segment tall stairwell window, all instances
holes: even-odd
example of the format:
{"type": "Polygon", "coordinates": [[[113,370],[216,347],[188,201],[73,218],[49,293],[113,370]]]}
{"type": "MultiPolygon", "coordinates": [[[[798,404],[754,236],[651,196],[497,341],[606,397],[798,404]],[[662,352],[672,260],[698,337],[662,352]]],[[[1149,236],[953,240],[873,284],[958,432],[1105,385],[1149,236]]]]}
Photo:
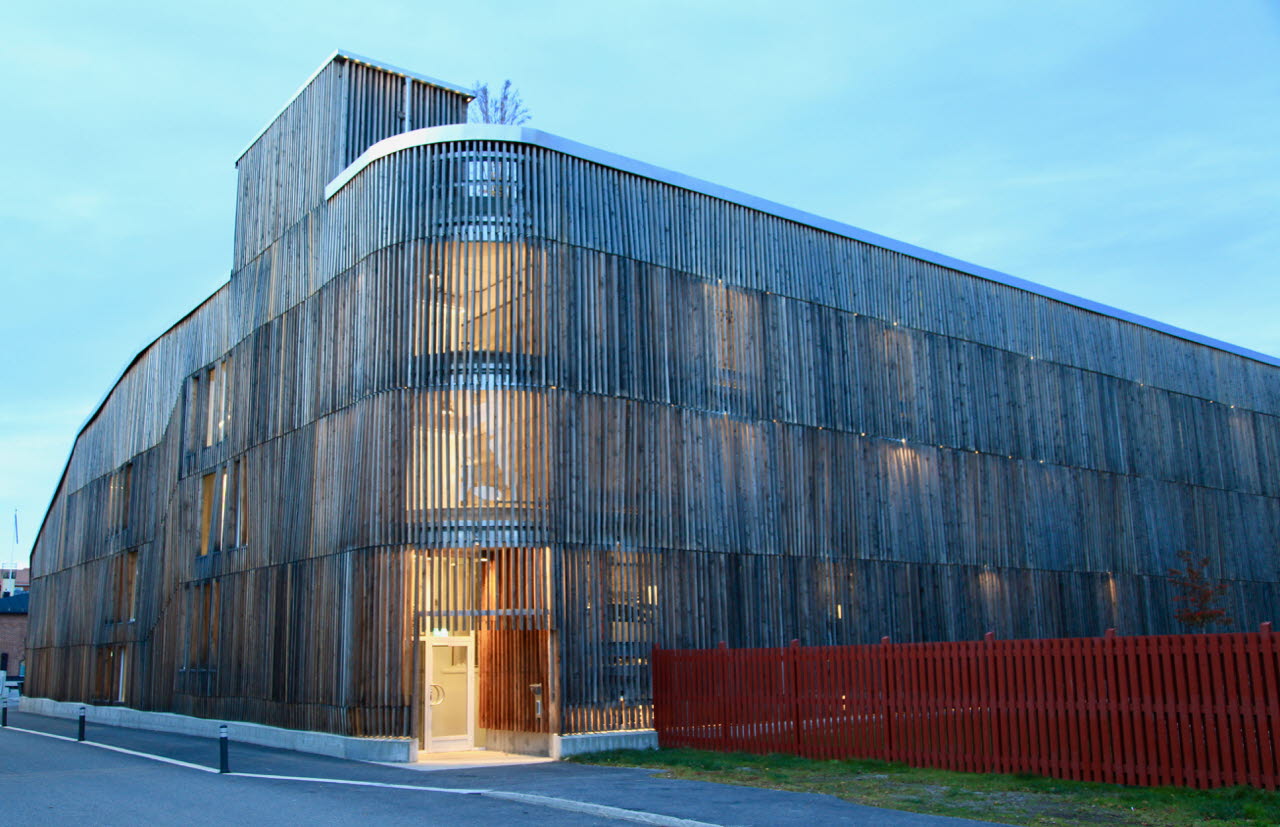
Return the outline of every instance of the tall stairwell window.
{"type": "Polygon", "coordinates": [[[542,292],[545,255],[532,245],[504,242],[443,240],[422,248],[415,266],[420,268],[419,299],[411,321],[412,353],[416,355],[469,352],[484,354],[479,361],[494,357],[506,365],[505,356],[512,354],[536,355],[542,353],[542,292]]]}
{"type": "Polygon", "coordinates": [[[231,414],[231,395],[228,388],[230,375],[231,360],[229,357],[207,369],[204,376],[205,426],[204,446],[210,447],[223,441],[226,436],[231,414]]]}

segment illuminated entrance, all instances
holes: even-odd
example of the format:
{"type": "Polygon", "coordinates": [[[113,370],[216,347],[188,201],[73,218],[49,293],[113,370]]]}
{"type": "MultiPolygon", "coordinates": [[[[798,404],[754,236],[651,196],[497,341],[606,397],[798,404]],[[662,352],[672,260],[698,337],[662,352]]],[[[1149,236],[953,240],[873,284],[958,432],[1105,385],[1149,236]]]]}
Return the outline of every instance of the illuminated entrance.
{"type": "Polygon", "coordinates": [[[473,638],[468,635],[430,638],[427,666],[424,718],[427,751],[436,752],[470,749],[476,746],[476,666],[473,638]]]}
{"type": "Polygon", "coordinates": [[[554,689],[551,679],[547,548],[482,548],[425,549],[413,553],[407,586],[417,595],[415,611],[419,621],[414,657],[420,682],[415,690],[420,750],[434,752],[487,748],[509,751],[518,746],[527,749],[529,735],[548,733],[554,689]]]}

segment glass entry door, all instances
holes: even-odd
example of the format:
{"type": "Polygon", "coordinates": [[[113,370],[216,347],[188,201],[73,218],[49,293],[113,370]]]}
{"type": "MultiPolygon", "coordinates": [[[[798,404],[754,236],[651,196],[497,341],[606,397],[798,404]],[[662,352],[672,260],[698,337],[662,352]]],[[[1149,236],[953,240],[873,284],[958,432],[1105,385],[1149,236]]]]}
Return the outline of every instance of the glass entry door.
{"type": "Polygon", "coordinates": [[[429,656],[427,660],[426,725],[429,734],[427,750],[434,752],[469,749],[474,746],[475,686],[473,637],[434,637],[429,639],[429,656]]]}

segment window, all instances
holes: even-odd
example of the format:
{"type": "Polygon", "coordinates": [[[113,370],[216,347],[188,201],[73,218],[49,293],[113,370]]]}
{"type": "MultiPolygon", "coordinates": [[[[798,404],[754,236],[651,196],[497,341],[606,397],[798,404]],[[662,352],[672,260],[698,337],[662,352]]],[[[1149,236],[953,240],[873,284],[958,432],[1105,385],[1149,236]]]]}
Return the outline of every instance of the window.
{"type": "Polygon", "coordinates": [[[512,195],[518,183],[518,165],[512,160],[496,154],[487,157],[465,161],[464,173],[465,179],[464,187],[467,195],[473,198],[500,197],[512,195]]]}
{"type": "Polygon", "coordinates": [[[209,554],[213,544],[212,540],[214,504],[216,473],[204,474],[201,480],[201,497],[200,512],[201,516],[200,531],[200,557],[209,554]]]}
{"type": "Polygon", "coordinates": [[[112,703],[124,703],[127,685],[127,647],[123,645],[98,646],[96,650],[93,697],[97,700],[112,703]]]}
{"type": "Polygon", "coordinates": [[[221,404],[219,400],[219,395],[218,368],[215,366],[208,369],[204,384],[206,391],[205,405],[206,411],[205,446],[209,447],[221,440],[217,435],[217,430],[221,423],[221,404]]]}
{"type": "Polygon", "coordinates": [[[763,339],[760,299],[739,288],[726,286],[719,282],[703,284],[704,300],[708,322],[707,329],[711,351],[714,355],[712,380],[718,386],[719,408],[740,408],[750,404],[750,394],[756,383],[754,378],[762,359],[761,343],[763,339]]]}
{"type": "Polygon", "coordinates": [[[643,675],[653,643],[657,593],[653,571],[638,553],[619,550],[609,553],[607,574],[602,570],[601,589],[607,588],[607,603],[605,615],[610,645],[604,686],[610,697],[643,698],[647,692],[643,675]]]}
{"type": "Polygon", "coordinates": [[[210,580],[189,585],[186,590],[187,598],[187,625],[188,629],[186,663],[182,670],[185,677],[185,690],[191,694],[212,694],[216,670],[215,665],[220,627],[220,591],[218,580],[210,580]]]}
{"type": "Polygon", "coordinates": [[[721,374],[721,381],[732,381],[752,365],[755,355],[759,309],[758,303],[741,290],[717,285],[705,284],[704,292],[712,320],[711,330],[716,358],[716,365],[721,374]]]}
{"type": "Polygon", "coordinates": [[[202,382],[199,377],[193,378],[193,398],[200,399],[202,390],[204,411],[204,447],[211,447],[222,442],[226,436],[230,421],[232,396],[229,390],[231,359],[228,357],[217,364],[210,366],[204,373],[202,382]]]}
{"type": "Polygon", "coordinates": [[[228,540],[234,540],[234,536],[228,536],[228,530],[234,526],[228,527],[228,517],[229,505],[235,502],[234,497],[234,492],[229,491],[229,474],[225,465],[218,473],[220,483],[218,505],[218,518],[213,546],[215,550],[222,551],[228,540]]]}
{"type": "Polygon", "coordinates": [[[126,606],[127,611],[124,615],[129,622],[135,622],[137,610],[137,593],[138,583],[137,579],[138,559],[138,553],[136,549],[126,553],[125,571],[126,575],[125,586],[121,604],[126,606]]]}
{"type": "Polygon", "coordinates": [[[502,506],[507,508],[536,506],[545,501],[547,463],[545,398],[522,391],[446,391],[424,399],[419,425],[411,432],[411,459],[405,479],[405,502],[410,515],[428,510],[469,509],[502,506]]]}
{"type": "Polygon", "coordinates": [[[540,327],[535,323],[544,261],[542,254],[530,245],[503,242],[457,241],[438,241],[423,249],[418,264],[424,274],[412,324],[412,352],[416,356],[432,353],[474,351],[497,355],[516,352],[537,353],[542,349],[540,327]]]}
{"type": "Polygon", "coordinates": [[[112,475],[108,483],[107,526],[109,535],[117,534],[127,528],[131,494],[132,463],[128,463],[112,475]]]}
{"type": "Polygon", "coordinates": [[[207,667],[211,664],[213,654],[218,640],[219,624],[218,600],[219,596],[218,581],[212,580],[197,585],[194,590],[195,603],[194,608],[195,612],[193,632],[193,665],[207,667]]]}
{"type": "Polygon", "coordinates": [[[112,683],[114,691],[114,701],[121,704],[125,702],[128,671],[127,666],[127,648],[124,644],[115,647],[113,662],[114,672],[112,683]]]}
{"type": "Polygon", "coordinates": [[[235,461],[233,467],[234,487],[235,493],[234,500],[236,504],[235,511],[235,544],[238,548],[248,545],[248,491],[246,483],[247,467],[247,461],[241,459],[235,461]]]}
{"type": "Polygon", "coordinates": [[[138,550],[134,549],[116,555],[108,564],[107,581],[109,585],[108,599],[104,619],[106,623],[132,622],[136,619],[138,550]]]}
{"type": "Polygon", "coordinates": [[[199,374],[191,377],[187,384],[183,410],[183,440],[184,462],[194,460],[194,454],[203,444],[203,438],[204,422],[199,414],[202,410],[201,404],[203,385],[199,374]]]}
{"type": "Polygon", "coordinates": [[[201,482],[200,525],[200,556],[248,545],[248,520],[247,461],[238,459],[202,476],[201,482]]]}

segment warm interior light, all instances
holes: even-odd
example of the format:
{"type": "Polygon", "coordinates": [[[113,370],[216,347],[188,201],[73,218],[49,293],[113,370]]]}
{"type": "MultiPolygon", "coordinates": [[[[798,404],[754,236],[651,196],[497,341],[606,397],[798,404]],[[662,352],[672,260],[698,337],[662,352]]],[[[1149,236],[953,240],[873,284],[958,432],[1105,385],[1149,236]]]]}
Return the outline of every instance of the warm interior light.
{"type": "Polygon", "coordinates": [[[426,510],[510,506],[542,501],[545,497],[546,439],[545,400],[538,394],[525,391],[479,390],[424,393],[420,398],[421,417],[412,434],[409,469],[405,479],[406,508],[411,514],[426,510]],[[526,440],[533,448],[521,448],[526,440]]]}
{"type": "Polygon", "coordinates": [[[535,248],[518,243],[461,241],[448,240],[423,247],[422,260],[417,264],[420,274],[419,300],[411,334],[414,355],[426,352],[477,351],[541,353],[541,332],[537,325],[529,323],[525,309],[540,288],[544,269],[541,255],[535,248]],[[522,324],[513,324],[514,319],[525,319],[522,324]]]}

